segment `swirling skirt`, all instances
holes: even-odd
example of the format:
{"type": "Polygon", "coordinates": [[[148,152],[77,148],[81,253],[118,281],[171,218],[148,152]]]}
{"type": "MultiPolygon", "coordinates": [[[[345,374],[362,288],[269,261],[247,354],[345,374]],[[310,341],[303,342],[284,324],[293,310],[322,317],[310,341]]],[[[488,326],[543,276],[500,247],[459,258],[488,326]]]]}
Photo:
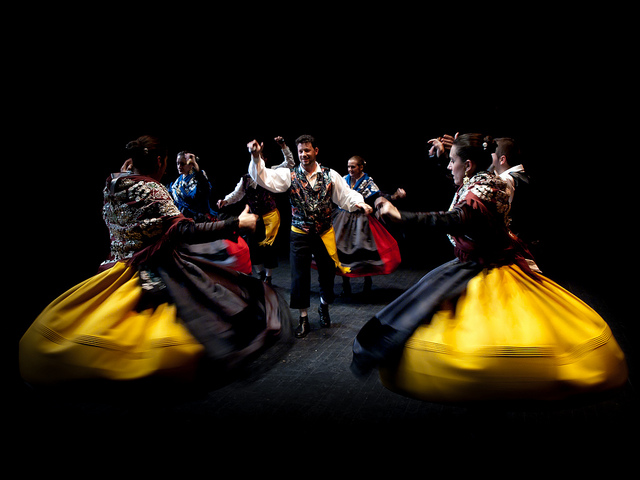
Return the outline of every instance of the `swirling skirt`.
{"type": "Polygon", "coordinates": [[[400,251],[396,241],[374,216],[369,215],[359,212],[348,212],[338,208],[334,213],[332,222],[335,232],[335,236],[338,258],[342,267],[337,274],[350,277],[354,277],[389,274],[396,270],[401,261],[400,251]]]}
{"type": "Polygon", "coordinates": [[[21,339],[19,351],[20,372],[26,382],[36,385],[53,384],[72,380],[93,379],[128,380],[149,377],[178,377],[191,380],[200,361],[207,360],[221,369],[232,368],[267,344],[270,336],[284,335],[290,327],[285,305],[273,290],[258,280],[198,258],[175,253],[173,262],[166,266],[152,269],[138,268],[119,263],[70,289],[45,308],[21,339]]]}
{"type": "Polygon", "coordinates": [[[620,386],[627,381],[627,367],[625,358],[608,325],[593,309],[569,292],[547,278],[539,276],[537,280],[525,274],[517,265],[483,270],[469,281],[465,292],[447,308],[442,308],[428,321],[420,325],[406,342],[398,358],[380,368],[380,377],[386,387],[401,394],[429,401],[458,402],[495,399],[557,399],[580,393],[600,391],[620,386]]]}
{"type": "Polygon", "coordinates": [[[211,242],[196,244],[191,244],[187,247],[192,251],[199,254],[204,255],[213,260],[219,265],[231,268],[242,273],[248,274],[252,274],[252,267],[249,248],[246,242],[242,237],[238,236],[236,241],[227,239],[222,239],[211,242]]]}

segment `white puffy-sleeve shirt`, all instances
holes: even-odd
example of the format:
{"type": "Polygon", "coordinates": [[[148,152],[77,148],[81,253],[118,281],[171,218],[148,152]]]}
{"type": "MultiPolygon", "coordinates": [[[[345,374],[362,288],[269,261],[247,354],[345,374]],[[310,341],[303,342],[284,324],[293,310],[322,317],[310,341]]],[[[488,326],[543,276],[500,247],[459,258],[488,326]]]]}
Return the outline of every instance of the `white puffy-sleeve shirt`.
{"type": "MultiPolygon", "coordinates": [[[[249,167],[249,174],[257,183],[266,189],[274,193],[282,193],[288,191],[291,186],[291,173],[288,168],[268,169],[265,166],[264,160],[260,158],[254,159],[252,155],[249,167]]],[[[350,189],[343,177],[331,168],[329,173],[334,186],[332,193],[332,201],[344,210],[351,212],[357,210],[356,204],[365,202],[363,196],[355,190],[350,189]]],[[[316,163],[316,167],[314,171],[310,173],[305,172],[307,179],[312,187],[316,185],[317,175],[322,172],[320,165],[316,163]]]]}

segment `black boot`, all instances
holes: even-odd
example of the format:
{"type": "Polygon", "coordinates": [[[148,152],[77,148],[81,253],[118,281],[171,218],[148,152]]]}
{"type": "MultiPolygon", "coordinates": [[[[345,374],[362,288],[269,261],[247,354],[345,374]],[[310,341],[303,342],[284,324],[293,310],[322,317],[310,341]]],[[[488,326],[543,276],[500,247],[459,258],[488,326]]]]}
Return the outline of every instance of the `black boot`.
{"type": "Polygon", "coordinates": [[[307,336],[307,335],[310,331],[310,327],[307,315],[303,317],[300,317],[300,325],[296,328],[295,333],[295,337],[298,338],[303,338],[307,336]]]}
{"type": "Polygon", "coordinates": [[[329,328],[331,324],[331,321],[329,313],[329,306],[330,305],[321,303],[319,307],[318,308],[318,312],[320,316],[320,324],[322,327],[329,328]]]}

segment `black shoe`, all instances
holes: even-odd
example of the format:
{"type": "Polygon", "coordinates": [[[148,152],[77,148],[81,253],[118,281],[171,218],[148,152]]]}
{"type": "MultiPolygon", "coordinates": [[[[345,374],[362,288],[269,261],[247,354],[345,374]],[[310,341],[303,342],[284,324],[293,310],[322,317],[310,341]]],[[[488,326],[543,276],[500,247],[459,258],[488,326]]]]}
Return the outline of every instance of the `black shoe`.
{"type": "Polygon", "coordinates": [[[329,328],[331,324],[331,321],[329,313],[329,306],[330,305],[321,303],[319,307],[318,308],[318,312],[320,316],[320,324],[322,327],[329,328]]]}
{"type": "Polygon", "coordinates": [[[269,285],[272,285],[272,277],[270,276],[265,276],[263,282],[269,285]]]}
{"type": "Polygon", "coordinates": [[[310,331],[310,325],[308,319],[308,317],[304,316],[306,317],[300,317],[300,325],[296,328],[295,333],[295,337],[298,338],[303,338],[307,336],[307,335],[310,331]]]}

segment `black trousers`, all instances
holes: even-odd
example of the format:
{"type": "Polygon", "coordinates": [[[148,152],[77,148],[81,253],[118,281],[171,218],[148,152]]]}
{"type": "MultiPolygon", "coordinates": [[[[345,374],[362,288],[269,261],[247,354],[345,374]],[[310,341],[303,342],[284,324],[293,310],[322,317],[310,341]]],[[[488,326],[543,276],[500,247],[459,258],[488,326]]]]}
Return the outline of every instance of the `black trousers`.
{"type": "Polygon", "coordinates": [[[273,269],[278,267],[277,249],[275,243],[271,245],[258,246],[258,242],[265,238],[258,239],[252,234],[250,234],[243,237],[249,246],[251,261],[252,265],[258,265],[263,264],[265,268],[273,269]]]}
{"type": "Polygon", "coordinates": [[[315,260],[319,279],[321,297],[327,303],[333,303],[334,296],[335,263],[328,253],[320,235],[311,233],[307,234],[302,234],[291,231],[290,236],[291,293],[290,308],[303,309],[310,307],[311,266],[312,256],[315,260]]]}

